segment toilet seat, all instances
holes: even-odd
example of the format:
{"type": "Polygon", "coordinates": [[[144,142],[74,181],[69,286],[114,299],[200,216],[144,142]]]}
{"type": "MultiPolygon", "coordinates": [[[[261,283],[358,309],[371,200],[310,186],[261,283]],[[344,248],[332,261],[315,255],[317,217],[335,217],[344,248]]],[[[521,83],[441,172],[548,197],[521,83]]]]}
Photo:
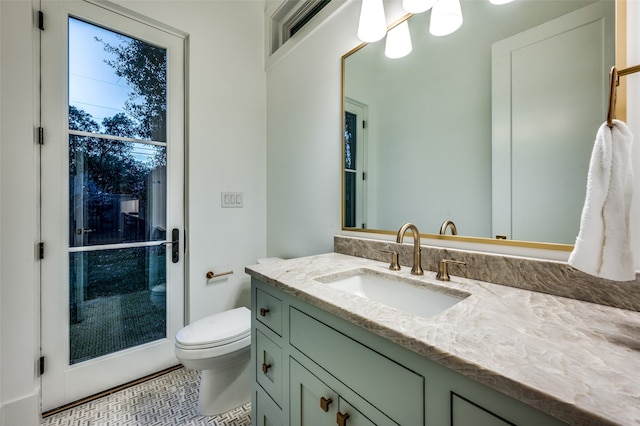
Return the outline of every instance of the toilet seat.
{"type": "Polygon", "coordinates": [[[250,344],[251,326],[251,311],[245,307],[241,307],[203,318],[194,322],[181,329],[176,336],[176,348],[187,350],[197,350],[217,348],[222,346],[229,345],[236,347],[243,346],[247,340],[250,344]],[[239,343],[234,345],[235,342],[239,343]]]}

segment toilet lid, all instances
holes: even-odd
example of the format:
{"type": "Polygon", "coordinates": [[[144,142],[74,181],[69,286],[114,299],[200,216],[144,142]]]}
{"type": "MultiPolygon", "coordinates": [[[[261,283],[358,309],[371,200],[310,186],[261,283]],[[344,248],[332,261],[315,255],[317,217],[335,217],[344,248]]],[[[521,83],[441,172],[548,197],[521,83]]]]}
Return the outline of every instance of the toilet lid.
{"type": "Polygon", "coordinates": [[[251,311],[245,307],[241,307],[207,317],[201,319],[190,324],[179,331],[176,336],[176,343],[183,347],[194,349],[207,348],[224,345],[250,336],[251,318],[251,311]]]}

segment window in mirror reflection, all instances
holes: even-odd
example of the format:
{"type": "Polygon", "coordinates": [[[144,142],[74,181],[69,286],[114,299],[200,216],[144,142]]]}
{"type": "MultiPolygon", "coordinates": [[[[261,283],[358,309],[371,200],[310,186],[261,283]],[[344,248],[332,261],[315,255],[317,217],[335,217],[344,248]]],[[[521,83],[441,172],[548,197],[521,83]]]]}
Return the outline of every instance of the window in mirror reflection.
{"type": "Polygon", "coordinates": [[[345,198],[344,209],[344,219],[345,227],[358,228],[366,228],[367,217],[365,205],[367,188],[367,127],[368,105],[351,98],[347,98],[344,103],[345,109],[344,158],[344,194],[345,198]]]}
{"type": "Polygon", "coordinates": [[[355,176],[356,172],[355,165],[355,158],[357,151],[355,126],[356,126],[357,115],[347,111],[345,115],[344,155],[344,168],[345,172],[344,179],[344,194],[345,198],[344,209],[344,218],[346,227],[356,227],[356,221],[355,191],[356,193],[355,176]]]}

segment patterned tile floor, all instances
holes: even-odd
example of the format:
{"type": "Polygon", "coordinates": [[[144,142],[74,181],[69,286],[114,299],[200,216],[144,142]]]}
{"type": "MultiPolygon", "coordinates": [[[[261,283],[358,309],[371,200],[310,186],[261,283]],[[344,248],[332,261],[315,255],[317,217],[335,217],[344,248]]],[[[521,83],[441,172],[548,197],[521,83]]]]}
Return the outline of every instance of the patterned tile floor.
{"type": "Polygon", "coordinates": [[[209,417],[198,416],[196,407],[198,394],[199,373],[182,368],[103,397],[52,415],[42,420],[41,426],[250,426],[251,409],[250,403],[219,416],[209,417]]]}

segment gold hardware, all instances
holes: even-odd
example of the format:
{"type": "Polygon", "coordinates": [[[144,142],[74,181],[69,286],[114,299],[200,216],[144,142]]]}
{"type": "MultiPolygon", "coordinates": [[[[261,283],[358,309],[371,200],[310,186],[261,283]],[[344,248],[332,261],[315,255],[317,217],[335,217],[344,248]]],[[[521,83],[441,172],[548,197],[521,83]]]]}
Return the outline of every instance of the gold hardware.
{"type": "Polygon", "coordinates": [[[267,364],[263,362],[261,368],[262,366],[262,370],[263,374],[267,374],[268,370],[273,366],[271,364],[267,364]]]}
{"type": "Polygon", "coordinates": [[[346,426],[346,422],[349,417],[349,414],[347,413],[343,414],[338,411],[337,414],[336,419],[337,417],[337,424],[340,426],[346,426]]]}
{"type": "Polygon", "coordinates": [[[622,76],[635,73],[640,71],[640,64],[635,66],[626,68],[619,70],[614,66],[610,69],[610,82],[609,103],[607,119],[607,123],[608,127],[613,128],[613,119],[615,119],[616,115],[617,86],[620,84],[619,77],[622,76]]]}
{"type": "Polygon", "coordinates": [[[445,235],[448,227],[451,229],[451,234],[453,235],[457,235],[457,230],[456,226],[453,221],[449,220],[447,220],[442,223],[439,234],[441,235],[445,235]]]}
{"type": "Polygon", "coordinates": [[[327,398],[321,397],[320,400],[320,405],[321,409],[325,412],[328,412],[330,403],[332,402],[332,398],[327,398]]]}
{"type": "Polygon", "coordinates": [[[396,242],[401,245],[405,234],[407,230],[411,230],[414,243],[413,266],[411,270],[411,274],[416,275],[422,275],[424,274],[423,270],[421,266],[421,255],[420,238],[420,234],[417,228],[414,224],[410,223],[406,223],[398,230],[396,242]]]}
{"type": "Polygon", "coordinates": [[[501,240],[507,240],[507,236],[505,235],[496,235],[496,239],[501,240]]]}
{"type": "Polygon", "coordinates": [[[450,277],[448,273],[448,264],[451,263],[455,264],[466,265],[466,263],[464,262],[446,259],[442,259],[439,263],[438,273],[437,271],[436,279],[443,281],[450,281],[450,277]]]}
{"type": "Polygon", "coordinates": [[[396,271],[401,269],[400,265],[399,264],[399,260],[398,253],[394,251],[382,250],[382,252],[391,254],[391,262],[389,268],[390,270],[394,270],[396,271]]]}
{"type": "Polygon", "coordinates": [[[233,271],[223,272],[225,273],[216,274],[212,271],[208,271],[206,274],[206,278],[209,279],[217,278],[220,277],[233,274],[233,271]]]}
{"type": "Polygon", "coordinates": [[[260,314],[260,316],[264,317],[269,313],[269,309],[265,308],[260,308],[259,312],[260,314]]]}

